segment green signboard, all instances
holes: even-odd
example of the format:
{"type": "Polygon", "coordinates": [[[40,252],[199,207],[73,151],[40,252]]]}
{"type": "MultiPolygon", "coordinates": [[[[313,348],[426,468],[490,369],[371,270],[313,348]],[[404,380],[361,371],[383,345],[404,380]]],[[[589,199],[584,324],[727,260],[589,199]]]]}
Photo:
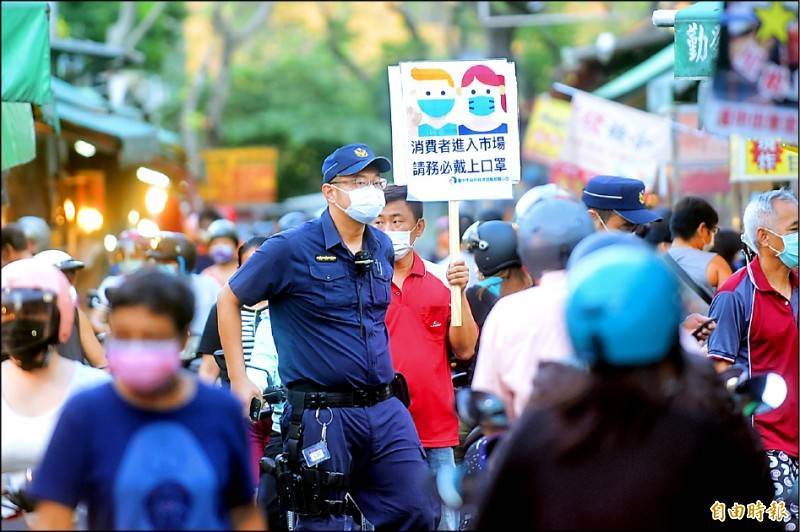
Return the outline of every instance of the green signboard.
{"type": "Polygon", "coordinates": [[[707,79],[713,76],[719,49],[721,28],[720,19],[723,9],[723,2],[700,2],[678,12],[675,17],[675,66],[674,70],[676,79],[687,79],[700,80],[707,79]]]}

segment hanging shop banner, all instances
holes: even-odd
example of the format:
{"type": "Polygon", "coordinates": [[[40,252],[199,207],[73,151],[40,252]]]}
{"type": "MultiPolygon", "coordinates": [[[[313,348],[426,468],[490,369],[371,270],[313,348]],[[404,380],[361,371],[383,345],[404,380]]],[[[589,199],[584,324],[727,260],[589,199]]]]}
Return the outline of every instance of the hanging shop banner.
{"type": "Polygon", "coordinates": [[[590,175],[608,174],[638,179],[644,182],[646,189],[651,190],[655,181],[660,164],[669,160],[671,156],[671,145],[670,124],[668,120],[615,102],[596,97],[579,90],[572,98],[572,112],[566,141],[560,159],[575,164],[590,175]]]}
{"type": "Polygon", "coordinates": [[[699,98],[703,105],[703,126],[710,131],[725,135],[735,134],[745,138],[764,140],[779,139],[794,144],[798,141],[798,2],[726,2],[722,41],[728,44],[720,50],[720,58],[713,84],[712,94],[699,98]]]}
{"type": "Polygon", "coordinates": [[[394,183],[408,185],[408,199],[432,201],[490,199],[508,199],[512,197],[512,184],[520,181],[520,152],[516,74],[514,63],[503,60],[479,61],[412,62],[389,68],[394,166],[394,183]]]}
{"type": "Polygon", "coordinates": [[[277,171],[278,151],[275,147],[256,146],[254,147],[208,149],[202,152],[206,170],[207,183],[200,186],[200,195],[206,202],[234,204],[275,202],[277,194],[277,171]]]}
{"type": "Polygon", "coordinates": [[[561,151],[565,142],[570,121],[571,111],[571,106],[569,102],[553,98],[546,93],[537,97],[523,142],[522,152],[525,159],[534,162],[551,166],[560,160],[561,151]]]}
{"type": "Polygon", "coordinates": [[[798,156],[797,152],[786,149],[780,141],[772,140],[767,141],[761,140],[744,139],[737,136],[731,136],[731,181],[735,182],[748,181],[779,181],[798,180],[798,156]]]}

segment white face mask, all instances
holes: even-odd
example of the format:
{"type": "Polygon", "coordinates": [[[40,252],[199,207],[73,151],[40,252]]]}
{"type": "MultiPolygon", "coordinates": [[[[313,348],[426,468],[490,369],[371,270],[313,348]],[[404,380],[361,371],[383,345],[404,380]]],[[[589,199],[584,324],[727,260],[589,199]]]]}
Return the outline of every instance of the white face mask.
{"type": "Polygon", "coordinates": [[[380,188],[373,186],[368,186],[348,191],[346,191],[334,185],[330,185],[339,190],[347,194],[351,203],[349,207],[344,209],[336,203],[334,204],[341,209],[350,217],[357,222],[364,224],[369,224],[380,214],[385,205],[385,200],[383,192],[380,188]]]}
{"type": "Polygon", "coordinates": [[[386,231],[385,233],[392,241],[396,261],[403,258],[413,249],[413,244],[411,241],[411,234],[417,227],[419,222],[417,222],[412,230],[406,231],[386,231]]]}

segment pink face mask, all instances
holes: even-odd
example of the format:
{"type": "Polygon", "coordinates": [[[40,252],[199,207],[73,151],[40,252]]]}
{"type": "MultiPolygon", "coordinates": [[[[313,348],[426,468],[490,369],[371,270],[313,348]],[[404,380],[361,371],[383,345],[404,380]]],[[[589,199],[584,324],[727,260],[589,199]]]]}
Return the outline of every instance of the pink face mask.
{"type": "Polygon", "coordinates": [[[125,340],[110,338],[107,344],[107,356],[111,374],[117,379],[136,392],[145,393],[152,393],[167,384],[176,374],[180,367],[180,346],[177,340],[125,340]]]}

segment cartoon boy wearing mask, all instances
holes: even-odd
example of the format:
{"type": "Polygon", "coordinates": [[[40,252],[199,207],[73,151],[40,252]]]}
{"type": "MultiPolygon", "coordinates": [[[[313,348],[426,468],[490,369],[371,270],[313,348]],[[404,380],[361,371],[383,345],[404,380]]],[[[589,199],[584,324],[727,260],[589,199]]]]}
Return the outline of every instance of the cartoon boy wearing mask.
{"type": "Polygon", "coordinates": [[[415,93],[418,105],[425,117],[425,123],[420,123],[418,127],[418,136],[423,137],[457,135],[457,127],[455,123],[449,122],[444,118],[454,109],[456,90],[453,79],[446,71],[436,68],[412,68],[411,73],[411,78],[419,82],[415,93]]]}
{"type": "Polygon", "coordinates": [[[475,65],[467,70],[462,79],[460,92],[467,97],[470,119],[466,124],[457,126],[459,135],[484,134],[499,134],[508,132],[508,127],[501,116],[496,113],[496,103],[499,99],[503,113],[507,112],[504,76],[498,75],[486,65],[475,65]]]}

